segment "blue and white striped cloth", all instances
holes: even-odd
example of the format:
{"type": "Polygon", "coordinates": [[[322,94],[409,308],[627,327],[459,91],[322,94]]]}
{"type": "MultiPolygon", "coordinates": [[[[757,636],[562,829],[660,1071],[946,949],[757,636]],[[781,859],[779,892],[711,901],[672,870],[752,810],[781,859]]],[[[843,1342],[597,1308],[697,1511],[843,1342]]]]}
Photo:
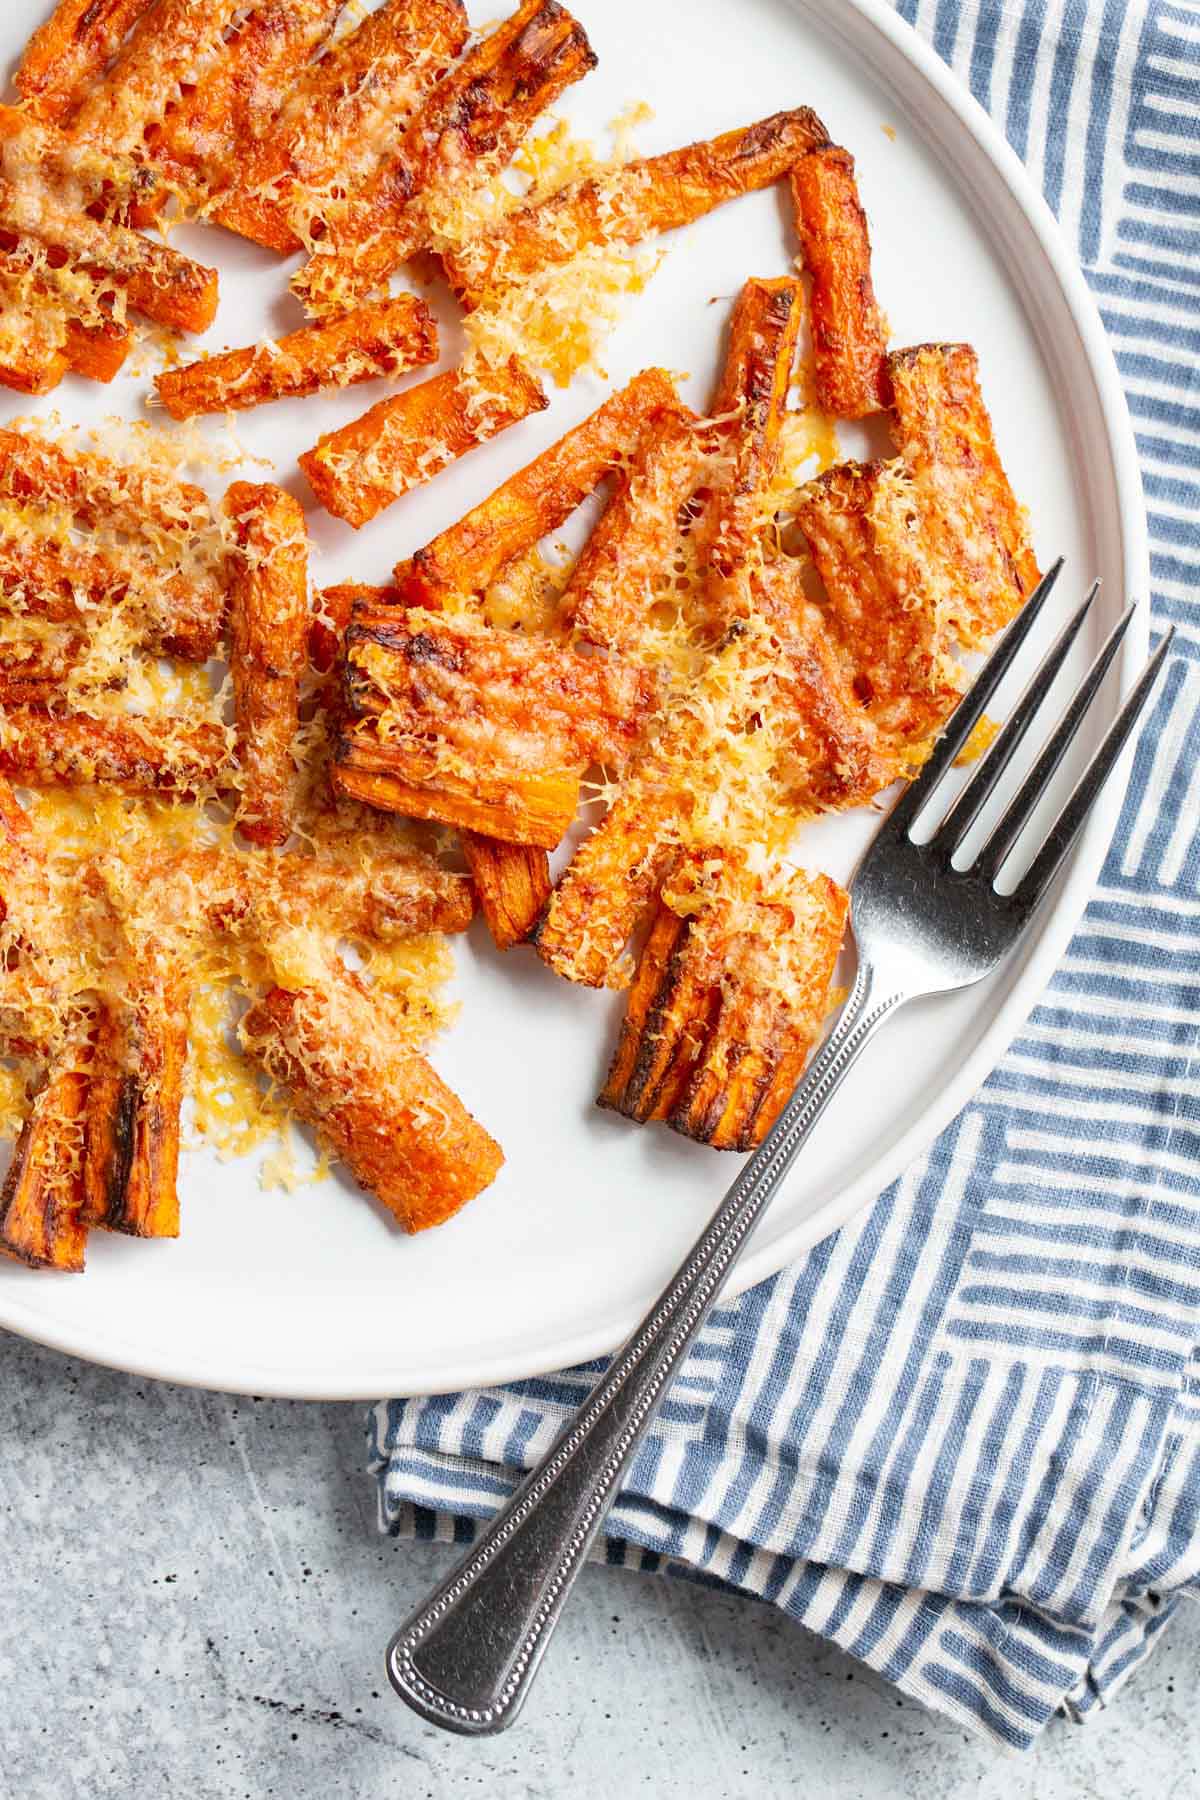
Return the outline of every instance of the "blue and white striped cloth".
{"type": "MultiPolygon", "coordinates": [[[[1026,1748],[1058,1708],[1079,1719],[1107,1699],[1144,1656],[1183,1595],[1200,1596],[1200,352],[1200,0],[898,0],[898,9],[963,77],[1041,182],[1080,257],[1114,343],[1140,445],[1152,536],[1155,624],[1179,631],[1096,896],[1047,994],[1008,1055],[968,1110],[866,1216],[784,1273],[716,1312],[682,1373],[608,1523],[608,1559],[719,1580],[766,1599],[867,1662],[907,1692],[1006,1745],[1026,1748]]],[[[595,1377],[598,1365],[492,1392],[379,1404],[370,1421],[385,1529],[465,1541],[542,1450],[595,1377]]]]}

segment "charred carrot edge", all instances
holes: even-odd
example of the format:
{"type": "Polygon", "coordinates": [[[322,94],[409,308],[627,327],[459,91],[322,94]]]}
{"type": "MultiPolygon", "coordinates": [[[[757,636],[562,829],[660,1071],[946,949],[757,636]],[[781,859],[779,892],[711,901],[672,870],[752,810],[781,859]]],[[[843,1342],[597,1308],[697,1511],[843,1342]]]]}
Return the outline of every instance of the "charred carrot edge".
{"type": "Polygon", "coordinates": [[[574,819],[579,803],[580,776],[577,771],[545,771],[533,776],[495,778],[475,772],[463,777],[439,767],[436,756],[408,750],[377,738],[372,722],[365,722],[340,738],[332,778],[336,792],[382,810],[471,830],[502,841],[552,849],[561,841],[574,819]]]}
{"type": "Polygon", "coordinates": [[[16,87],[35,118],[57,121],[73,107],[90,81],[104,69],[126,34],[153,0],[61,0],[50,17],[31,35],[14,76],[16,87]]]}
{"type": "Polygon", "coordinates": [[[546,851],[526,845],[505,844],[470,831],[462,831],[460,838],[479,904],[495,944],[503,951],[527,940],[552,890],[546,851]]]}
{"type": "Polygon", "coordinates": [[[408,125],[395,157],[386,158],[362,194],[352,196],[343,218],[334,213],[329,234],[292,285],[311,311],[324,312],[343,295],[368,293],[429,240],[428,210],[466,186],[478,183],[508,162],[535,119],[571,85],[597,65],[583,26],[556,0],[525,0],[514,15],[483,40],[429,96],[408,125]]]}
{"type": "Polygon", "coordinates": [[[85,524],[109,523],[137,537],[149,526],[182,539],[212,525],[212,511],[207,496],[199,486],[147,476],[135,466],[121,464],[96,453],[66,449],[47,438],[0,427],[0,497],[41,505],[56,504],[67,506],[85,524]]]}
{"type": "Polygon", "coordinates": [[[509,559],[536,544],[542,536],[560,525],[611,469],[633,451],[643,430],[659,412],[679,405],[671,378],[659,368],[643,370],[584,421],[498,488],[490,497],[394,571],[396,583],[410,603],[438,607],[450,596],[483,592],[509,559]]]}
{"type": "Polygon", "coordinates": [[[789,171],[795,222],[805,263],[811,276],[810,313],[817,398],[823,410],[838,417],[859,418],[880,410],[887,404],[886,333],[873,288],[869,231],[856,184],[854,159],[846,150],[830,144],[798,159],[789,171]]]}
{"type": "Polygon", "coordinates": [[[30,1267],[79,1272],[83,1270],[87,1229],[81,1217],[82,1202],[80,1129],[87,1098],[88,1074],[78,1057],[68,1054],[48,1075],[22,1127],[0,1195],[0,1251],[30,1267]]]}
{"type": "Polygon", "coordinates": [[[0,531],[0,610],[7,599],[10,611],[59,623],[70,623],[82,620],[81,598],[89,611],[104,610],[136,596],[144,646],[184,660],[205,661],[215,653],[221,636],[225,597],[217,583],[175,572],[132,554],[90,550],[74,545],[7,537],[0,531]]]}
{"type": "Polygon", "coordinates": [[[465,375],[462,370],[447,371],[379,402],[359,418],[326,435],[297,459],[314,493],[327,511],[358,529],[403,494],[433,478],[458,458],[549,404],[539,384],[514,360],[504,367],[465,375]]]}
{"type": "MultiPolygon", "coordinates": [[[[358,1183],[387,1208],[404,1230],[413,1233],[444,1222],[494,1180],[504,1160],[501,1149],[423,1058],[397,1044],[387,1057],[386,1078],[372,1081],[373,1070],[357,1066],[359,1046],[344,1041],[330,1025],[328,1009],[319,994],[274,988],[246,1014],[239,1031],[244,1048],[273,1078],[287,1087],[297,1111],[344,1162],[358,1183]]],[[[373,1032],[377,1054],[388,1054],[376,1024],[373,1032]]],[[[364,1007],[369,1031],[373,1024],[368,1000],[364,1007]]]]}
{"type": "Polygon", "coordinates": [[[308,653],[310,664],[317,673],[328,674],[335,668],[342,654],[344,637],[356,604],[373,608],[400,603],[399,590],[393,587],[374,584],[348,582],[333,585],[317,591],[317,609],[309,625],[308,640],[308,653]]]}
{"type": "Polygon", "coordinates": [[[155,388],[170,416],[181,421],[197,414],[246,409],[283,398],[306,396],[328,387],[343,387],[389,375],[399,375],[438,359],[438,335],[433,316],[424,302],[406,293],[364,306],[340,319],[302,328],[269,345],[260,344],[214,356],[155,376],[155,388]]]}
{"type": "Polygon", "coordinates": [[[802,309],[802,289],[797,279],[747,280],[734,307],[725,363],[712,412],[718,421],[733,413],[737,415],[727,429],[732,439],[733,467],[729,483],[718,492],[707,527],[710,565],[719,598],[729,618],[752,609],[747,586],[753,565],[761,562],[761,534],[766,523],[765,502],[777,466],[779,437],[793,367],[802,309]]]}
{"type": "MultiPolygon", "coordinates": [[[[336,22],[344,0],[264,0],[240,24],[197,83],[174,103],[148,145],[148,155],[169,184],[189,195],[205,195],[224,188],[240,174],[239,161],[254,148],[287,97],[309,57],[319,50],[336,22]]],[[[157,213],[167,194],[164,188],[155,195],[151,210],[157,213]]]]}
{"type": "Polygon", "coordinates": [[[898,438],[903,457],[923,490],[932,540],[945,568],[953,573],[960,593],[961,627],[968,642],[984,640],[1010,620],[1037,582],[1039,573],[1026,516],[1016,501],[996,449],[991,420],[980,391],[977,354],[966,344],[914,346],[889,355],[887,365],[898,438]]]}
{"type": "Polygon", "coordinates": [[[242,774],[237,816],[240,829],[252,842],[265,846],[282,844],[290,833],[289,803],[292,771],[292,746],[299,723],[299,685],[306,659],[308,622],[307,595],[307,539],[303,512],[297,501],[276,485],[235,482],[223,500],[241,555],[235,561],[230,593],[230,665],[232,674],[238,763],[242,774]]]}
{"type": "Polygon", "coordinates": [[[680,228],[729,200],[781,180],[798,157],[829,140],[823,124],[809,108],[774,114],[751,125],[650,158],[636,160],[609,174],[570,183],[546,199],[517,211],[499,229],[442,258],[450,281],[463,304],[474,308],[491,291],[519,282],[547,266],[567,262],[587,247],[612,242],[638,243],[650,234],[680,228]]]}
{"type": "Polygon", "coordinates": [[[183,1077],[187,1051],[187,1002],[181,969],[160,965],[162,956],[152,951],[147,959],[143,952],[128,1013],[119,1018],[113,1008],[105,1009],[96,1047],[93,1093],[89,1100],[85,1148],[83,1217],[86,1223],[141,1238],[173,1238],[179,1235],[180,1214],[177,1181],[183,1077]]]}
{"type": "Polygon", "coordinates": [[[306,196],[321,193],[340,172],[345,182],[347,162],[362,140],[371,141],[384,121],[384,107],[399,117],[411,112],[442,77],[466,40],[469,30],[461,0],[387,0],[305,72],[272,125],[248,157],[233,190],[220,198],[213,215],[219,224],[284,255],[292,252],[323,223],[296,218],[306,196]]]}
{"type": "Polygon", "coordinates": [[[178,798],[191,797],[216,783],[226,763],[225,732],[219,725],[186,725],[157,718],[114,717],[101,719],[82,714],[18,706],[9,708],[0,720],[0,773],[31,785],[111,785],[133,793],[160,793],[178,798]]]}
{"type": "Polygon", "coordinates": [[[658,580],[669,568],[678,533],[680,511],[695,487],[704,450],[696,415],[687,407],[666,410],[648,425],[627,475],[622,479],[579,556],[561,600],[562,615],[587,641],[610,649],[633,652],[640,644],[658,580]]]}

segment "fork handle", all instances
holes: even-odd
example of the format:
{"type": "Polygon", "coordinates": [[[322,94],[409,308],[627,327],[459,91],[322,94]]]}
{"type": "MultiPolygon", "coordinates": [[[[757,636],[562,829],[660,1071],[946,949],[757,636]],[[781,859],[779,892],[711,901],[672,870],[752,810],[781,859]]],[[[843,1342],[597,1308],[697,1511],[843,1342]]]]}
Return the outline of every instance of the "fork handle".
{"type": "Polygon", "coordinates": [[[579,1410],[566,1422],[550,1449],[453,1571],[396,1633],[387,1650],[387,1674],[398,1694],[427,1721],[465,1735],[489,1735],[507,1727],[517,1714],[575,1580],[674,1370],[696,1334],[764,1208],[777,1190],[836,1088],[871,1036],[906,995],[877,995],[871,967],[862,962],[840,1019],[763,1143],[747,1161],[696,1244],[646,1318],[626,1342],[579,1410]]]}

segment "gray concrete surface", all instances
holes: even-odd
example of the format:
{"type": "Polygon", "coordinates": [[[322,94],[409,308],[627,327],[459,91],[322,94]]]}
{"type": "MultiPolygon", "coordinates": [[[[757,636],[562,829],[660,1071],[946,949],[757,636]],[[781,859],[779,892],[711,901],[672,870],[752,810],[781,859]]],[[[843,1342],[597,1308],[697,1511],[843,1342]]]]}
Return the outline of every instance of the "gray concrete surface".
{"type": "Polygon", "coordinates": [[[1084,1729],[1055,1723],[1034,1756],[1019,1760],[991,1750],[904,1700],[843,1656],[763,1608],[674,1581],[588,1569],[520,1726],[500,1739],[476,1743],[445,1737],[412,1718],[385,1689],[380,1654],[391,1630],[450,1552],[379,1539],[363,1459],[362,1408],[250,1401],[140,1382],[1,1336],[0,1581],[6,1627],[0,1653],[0,1793],[4,1800],[273,1800],[430,1800],[484,1794],[506,1800],[655,1796],[707,1800],[799,1794],[817,1800],[1193,1800],[1200,1792],[1200,1607],[1191,1610],[1108,1712],[1084,1729]]]}

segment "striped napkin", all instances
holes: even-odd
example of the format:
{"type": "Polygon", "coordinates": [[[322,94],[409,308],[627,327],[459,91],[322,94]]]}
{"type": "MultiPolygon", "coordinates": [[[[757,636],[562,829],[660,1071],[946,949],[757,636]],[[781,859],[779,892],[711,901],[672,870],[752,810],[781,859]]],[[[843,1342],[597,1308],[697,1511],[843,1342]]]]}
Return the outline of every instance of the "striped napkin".
{"type": "MultiPolygon", "coordinates": [[[[869,1664],[908,1693],[1004,1745],[1027,1748],[1057,1709],[1079,1720],[1107,1700],[1146,1654],[1183,1595],[1200,1596],[1200,591],[1200,0],[898,0],[898,9],[960,74],[1036,175],[1078,252],[1114,343],[1139,441],[1152,532],[1155,626],[1177,625],[1177,650],[1161,683],[1096,896],[1042,1004],[978,1098],[868,1214],[791,1268],[715,1313],[673,1388],[606,1528],[609,1561],[714,1579],[766,1599],[869,1664]]],[[[600,1365],[488,1392],[378,1404],[370,1420],[370,1453],[387,1531],[465,1540],[543,1450],[600,1365]]]]}

